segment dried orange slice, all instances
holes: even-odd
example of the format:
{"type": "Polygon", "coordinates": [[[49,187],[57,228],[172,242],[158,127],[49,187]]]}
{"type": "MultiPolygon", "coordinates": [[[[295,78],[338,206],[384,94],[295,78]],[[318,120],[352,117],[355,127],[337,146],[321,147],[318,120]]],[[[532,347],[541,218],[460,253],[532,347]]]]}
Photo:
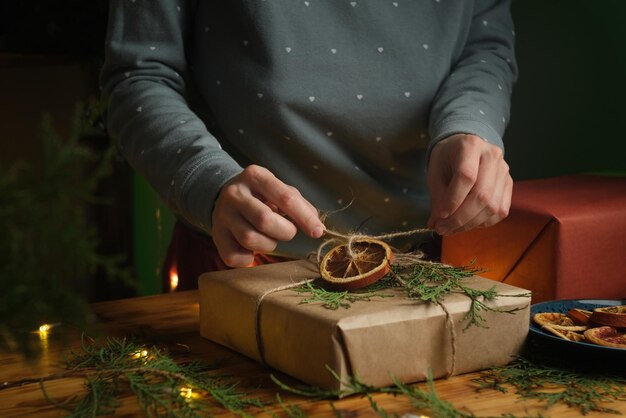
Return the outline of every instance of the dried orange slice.
{"type": "Polygon", "coordinates": [[[585,336],[576,332],[568,330],[559,329],[554,326],[547,324],[541,328],[561,338],[572,341],[580,342],[585,341],[585,336]]]}
{"type": "Polygon", "coordinates": [[[626,327],[626,304],[621,306],[613,306],[602,308],[595,308],[589,320],[597,324],[614,327],[621,328],[626,327]]]}
{"type": "Polygon", "coordinates": [[[592,313],[591,311],[584,310],[576,308],[573,308],[568,311],[567,315],[573,320],[573,322],[579,325],[588,325],[590,317],[592,313]]]}
{"type": "Polygon", "coordinates": [[[603,327],[592,328],[584,332],[585,339],[590,342],[600,345],[618,348],[626,348],[626,334],[621,333],[615,328],[608,326],[601,326],[603,327]]]}
{"type": "Polygon", "coordinates": [[[335,247],[324,256],[320,264],[320,273],[322,278],[336,288],[344,290],[356,290],[372,284],[384,277],[389,271],[393,256],[392,250],[387,243],[378,240],[366,238],[352,240],[350,249],[346,243],[335,247]]]}
{"type": "Polygon", "coordinates": [[[587,329],[587,326],[576,325],[572,319],[565,314],[552,312],[548,312],[546,313],[538,313],[533,316],[533,320],[539,325],[543,328],[549,326],[554,329],[557,329],[571,331],[583,331],[587,329]]]}

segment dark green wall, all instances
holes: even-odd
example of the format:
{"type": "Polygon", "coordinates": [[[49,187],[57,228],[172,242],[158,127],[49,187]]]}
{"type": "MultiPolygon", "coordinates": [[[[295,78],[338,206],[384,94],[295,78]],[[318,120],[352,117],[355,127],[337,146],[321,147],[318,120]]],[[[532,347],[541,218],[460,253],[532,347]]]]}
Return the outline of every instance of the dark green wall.
{"type": "Polygon", "coordinates": [[[626,30],[623,21],[626,16],[626,2],[622,0],[549,0],[514,0],[513,13],[516,26],[517,42],[516,46],[520,72],[519,80],[514,90],[511,123],[505,136],[506,156],[515,180],[546,177],[572,173],[605,171],[626,172],[626,135],[624,131],[626,90],[626,30]]]}
{"type": "Polygon", "coordinates": [[[135,172],[133,178],[133,251],[135,271],[140,280],[139,293],[145,295],[162,293],[162,268],[171,234],[174,218],[158,195],[154,192],[145,179],[135,172]]]}

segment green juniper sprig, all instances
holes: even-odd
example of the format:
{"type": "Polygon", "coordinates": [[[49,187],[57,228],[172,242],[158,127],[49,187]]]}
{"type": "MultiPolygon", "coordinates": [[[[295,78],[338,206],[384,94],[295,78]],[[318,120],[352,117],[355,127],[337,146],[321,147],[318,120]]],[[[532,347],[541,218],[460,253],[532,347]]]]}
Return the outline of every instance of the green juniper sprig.
{"type": "Polygon", "coordinates": [[[371,408],[382,418],[393,417],[375,402],[373,394],[382,393],[406,396],[418,410],[431,412],[433,418],[470,418],[475,416],[457,410],[448,402],[440,398],[435,391],[432,375],[429,374],[427,382],[428,390],[424,391],[418,387],[404,384],[397,379],[393,379],[395,386],[381,388],[366,384],[357,377],[349,377],[343,380],[334,370],[327,368],[333,377],[344,384],[347,389],[326,390],[311,386],[292,387],[282,382],[272,374],[271,379],[282,389],[301,396],[318,399],[340,398],[345,396],[358,395],[367,398],[371,408]]]}
{"type": "Polygon", "coordinates": [[[363,291],[340,291],[332,289],[318,281],[312,282],[308,282],[299,287],[292,289],[298,293],[308,294],[308,296],[299,303],[305,304],[310,303],[321,302],[323,307],[327,309],[336,310],[340,307],[346,309],[350,308],[351,304],[358,301],[368,301],[376,297],[382,298],[393,297],[394,295],[387,293],[382,293],[379,291],[390,287],[380,283],[385,279],[382,280],[370,286],[363,291]]]}
{"type": "MultiPolygon", "coordinates": [[[[312,386],[302,386],[294,387],[286,384],[273,375],[269,376],[283,390],[302,396],[315,399],[334,399],[346,396],[359,395],[368,399],[371,408],[382,418],[398,417],[389,413],[374,400],[373,395],[380,393],[406,397],[418,411],[428,413],[431,418],[480,418],[473,414],[457,409],[449,402],[439,397],[435,389],[434,380],[430,372],[427,377],[425,390],[416,385],[408,385],[393,377],[394,386],[380,388],[365,383],[357,377],[349,377],[343,380],[334,370],[327,368],[335,379],[343,383],[345,389],[327,390],[312,386]]],[[[496,417],[484,417],[487,418],[517,418],[512,414],[502,414],[496,417]]],[[[341,416],[340,412],[331,401],[331,407],[335,416],[341,416]]],[[[543,418],[540,414],[528,418],[543,418]]]]}
{"type": "MultiPolygon", "coordinates": [[[[281,411],[285,413],[288,418],[303,418],[307,417],[306,413],[299,407],[297,405],[283,401],[280,395],[277,392],[276,397],[277,405],[279,406],[281,411]]],[[[279,418],[279,414],[266,410],[266,412],[273,418],[279,418]]]]}
{"type": "Polygon", "coordinates": [[[199,362],[177,363],[166,352],[155,347],[148,347],[127,339],[108,338],[101,346],[83,336],[80,352],[72,352],[66,362],[66,370],[51,375],[5,383],[0,390],[32,383],[39,383],[46,398],[55,405],[69,412],[69,417],[93,416],[114,413],[120,402],[120,397],[129,391],[134,394],[141,409],[147,417],[199,417],[208,415],[208,409],[216,405],[240,416],[249,416],[245,409],[252,407],[263,407],[264,403],[256,399],[248,398],[246,393],[239,391],[236,383],[224,376],[218,376],[208,373],[212,368],[199,362]],[[60,404],[49,397],[45,389],[44,382],[71,377],[84,377],[87,394],[60,404]]]}
{"type": "MultiPolygon", "coordinates": [[[[485,290],[479,290],[468,287],[462,281],[483,271],[471,265],[467,266],[452,266],[426,261],[417,261],[410,264],[392,264],[390,274],[370,286],[358,291],[334,290],[320,281],[309,282],[294,289],[297,293],[309,295],[300,303],[311,303],[320,302],[324,308],[335,310],[340,307],[348,309],[356,301],[368,301],[376,297],[384,298],[395,296],[383,291],[391,289],[398,289],[404,291],[408,299],[417,300],[428,303],[441,304],[446,296],[452,293],[462,293],[471,300],[470,308],[464,318],[467,322],[466,329],[472,326],[486,327],[483,313],[487,311],[512,314],[526,308],[498,309],[490,306],[484,301],[491,301],[503,295],[498,294],[495,286],[485,290]]],[[[506,295],[510,297],[530,297],[529,293],[515,295],[506,295]]]]}
{"type": "Polygon", "coordinates": [[[575,408],[579,408],[581,413],[585,415],[592,411],[619,414],[616,410],[600,405],[603,403],[626,400],[626,378],[622,377],[601,375],[593,375],[553,367],[531,361],[520,356],[507,366],[482,371],[480,377],[472,380],[478,385],[478,390],[487,389],[492,389],[507,393],[507,385],[514,387],[518,396],[524,399],[533,399],[546,402],[548,407],[557,404],[562,404],[575,408]]]}

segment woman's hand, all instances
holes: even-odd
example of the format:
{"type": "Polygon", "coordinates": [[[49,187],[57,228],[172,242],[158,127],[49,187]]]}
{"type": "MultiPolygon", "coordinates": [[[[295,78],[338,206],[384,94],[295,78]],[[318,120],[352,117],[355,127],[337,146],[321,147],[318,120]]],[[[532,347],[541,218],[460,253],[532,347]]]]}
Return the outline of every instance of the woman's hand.
{"type": "Polygon", "coordinates": [[[509,166],[504,160],[502,151],[498,146],[488,143],[476,135],[456,134],[441,141],[433,148],[429,162],[428,175],[428,183],[431,199],[431,215],[427,225],[441,235],[451,235],[477,227],[485,227],[492,226],[508,216],[511,200],[513,181],[509,173],[509,166]]]}
{"type": "Polygon", "coordinates": [[[251,165],[223,186],[216,200],[212,216],[212,236],[220,256],[226,265],[233,267],[243,267],[251,264],[254,257],[253,252],[267,253],[275,249],[278,241],[290,241],[295,235],[298,228],[313,238],[320,238],[324,231],[324,225],[320,220],[316,208],[303,197],[297,189],[282,182],[266,169],[256,165],[251,165]]]}

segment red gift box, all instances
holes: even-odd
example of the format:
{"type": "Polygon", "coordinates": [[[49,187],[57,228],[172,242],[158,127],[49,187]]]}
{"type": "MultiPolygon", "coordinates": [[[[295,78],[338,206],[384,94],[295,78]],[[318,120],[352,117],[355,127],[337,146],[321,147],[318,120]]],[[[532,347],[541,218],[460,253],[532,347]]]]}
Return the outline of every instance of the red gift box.
{"type": "Polygon", "coordinates": [[[533,302],[557,299],[574,299],[585,298],[618,299],[626,297],[626,178],[589,175],[572,175],[545,179],[520,181],[515,183],[510,214],[505,220],[490,228],[477,229],[453,236],[443,238],[442,261],[452,265],[462,265],[474,262],[476,266],[486,269],[482,276],[533,291],[533,302]]]}

